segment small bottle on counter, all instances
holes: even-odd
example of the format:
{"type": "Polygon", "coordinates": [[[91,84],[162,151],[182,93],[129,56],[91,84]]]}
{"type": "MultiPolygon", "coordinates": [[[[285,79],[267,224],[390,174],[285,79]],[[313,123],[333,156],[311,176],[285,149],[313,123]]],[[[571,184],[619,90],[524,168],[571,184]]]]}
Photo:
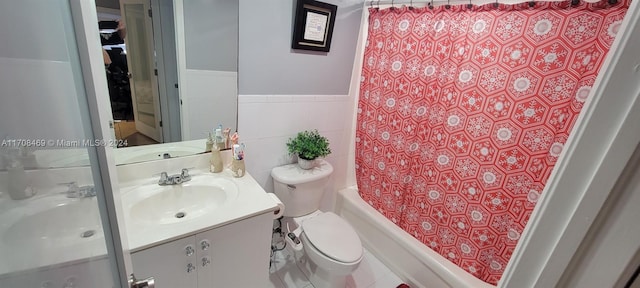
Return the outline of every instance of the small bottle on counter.
{"type": "Polygon", "coordinates": [[[208,133],[208,139],[207,137],[205,152],[210,152],[212,151],[213,143],[214,145],[212,133],[208,133]]]}
{"type": "Polygon", "coordinates": [[[210,165],[210,172],[214,173],[218,173],[222,172],[223,168],[223,163],[220,151],[216,148],[218,147],[214,147],[211,152],[210,165]]]}
{"type": "Polygon", "coordinates": [[[244,148],[245,148],[244,144],[234,144],[232,147],[232,160],[231,169],[234,175],[234,177],[243,177],[245,173],[246,167],[245,169],[244,156],[244,148]]]}
{"type": "Polygon", "coordinates": [[[224,149],[230,148],[230,138],[229,140],[230,134],[230,128],[227,128],[223,130],[223,137],[224,145],[224,149]]]}
{"type": "Polygon", "coordinates": [[[35,195],[35,191],[27,185],[27,176],[24,167],[20,161],[14,158],[7,170],[8,188],[9,195],[11,199],[16,200],[20,200],[29,198],[35,195]]]}
{"type": "Polygon", "coordinates": [[[217,150],[222,150],[226,148],[226,147],[222,132],[222,125],[219,125],[219,127],[215,129],[215,139],[214,144],[217,148],[217,150]]]}

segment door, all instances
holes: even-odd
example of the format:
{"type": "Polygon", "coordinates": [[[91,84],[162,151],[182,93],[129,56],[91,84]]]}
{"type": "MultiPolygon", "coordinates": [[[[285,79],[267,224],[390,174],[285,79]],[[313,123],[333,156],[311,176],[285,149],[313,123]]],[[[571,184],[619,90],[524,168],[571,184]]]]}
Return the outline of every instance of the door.
{"type": "Polygon", "coordinates": [[[197,287],[198,274],[200,269],[196,257],[195,236],[189,236],[133,253],[132,258],[133,266],[136,272],[141,275],[154,275],[157,288],[173,288],[178,287],[189,288],[193,288],[197,287]]]}
{"type": "Polygon", "coordinates": [[[151,15],[150,0],[121,0],[120,4],[121,8],[122,18],[125,22],[126,32],[125,41],[127,54],[126,55],[130,73],[130,81],[131,93],[133,104],[135,125],[137,131],[159,142],[162,142],[162,136],[158,84],[153,36],[153,29],[151,15]]]}
{"type": "Polygon", "coordinates": [[[0,50],[0,94],[9,96],[0,98],[1,173],[0,184],[0,287],[86,287],[107,288],[128,286],[128,276],[132,273],[126,238],[118,209],[119,205],[113,148],[102,145],[84,145],[111,139],[108,124],[111,114],[104,67],[100,49],[95,2],[83,0],[36,0],[32,1],[0,1],[0,34],[6,37],[0,50]],[[52,169],[47,166],[40,166],[35,151],[53,154],[67,152],[90,159],[90,164],[77,163],[72,167],[52,169]],[[85,194],[74,193],[75,186],[87,186],[85,194]]]}

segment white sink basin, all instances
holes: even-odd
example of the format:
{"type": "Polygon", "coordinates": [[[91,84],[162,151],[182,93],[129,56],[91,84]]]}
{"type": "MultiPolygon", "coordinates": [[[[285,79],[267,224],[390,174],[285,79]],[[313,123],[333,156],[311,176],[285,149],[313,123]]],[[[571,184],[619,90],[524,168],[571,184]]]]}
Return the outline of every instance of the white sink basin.
{"type": "Polygon", "coordinates": [[[29,205],[29,208],[25,214],[25,207],[18,207],[9,211],[3,215],[2,242],[10,247],[29,247],[29,249],[76,246],[103,238],[103,234],[96,198],[70,199],[62,195],[56,195],[33,200],[29,205]]]}
{"type": "Polygon", "coordinates": [[[193,176],[191,181],[176,185],[161,186],[156,183],[139,186],[127,192],[123,197],[123,202],[129,203],[127,208],[129,219],[136,222],[151,224],[173,224],[196,219],[213,212],[218,208],[227,204],[238,196],[238,186],[233,182],[225,178],[204,174],[193,176]]]}

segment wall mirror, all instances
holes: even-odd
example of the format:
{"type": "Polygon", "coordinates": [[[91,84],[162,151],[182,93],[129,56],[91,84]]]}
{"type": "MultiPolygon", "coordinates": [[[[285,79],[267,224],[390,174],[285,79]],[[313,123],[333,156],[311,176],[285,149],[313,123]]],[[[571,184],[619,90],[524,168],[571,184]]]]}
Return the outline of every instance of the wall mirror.
{"type": "MultiPolygon", "coordinates": [[[[113,115],[113,136],[119,146],[115,151],[117,165],[197,154],[205,151],[206,138],[219,124],[233,132],[237,130],[237,109],[238,1],[213,0],[209,1],[167,0],[95,0],[105,63],[105,67],[113,115]]],[[[85,147],[55,147],[43,150],[32,146],[5,153],[12,158],[18,157],[23,161],[25,168],[41,168],[87,166],[89,162],[85,147]]]]}

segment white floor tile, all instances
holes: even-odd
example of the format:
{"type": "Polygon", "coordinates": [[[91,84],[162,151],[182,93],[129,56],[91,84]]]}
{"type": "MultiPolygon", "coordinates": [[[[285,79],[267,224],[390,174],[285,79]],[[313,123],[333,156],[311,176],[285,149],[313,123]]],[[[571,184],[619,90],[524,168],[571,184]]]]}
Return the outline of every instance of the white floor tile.
{"type": "Polygon", "coordinates": [[[268,288],[285,288],[285,286],[282,281],[278,276],[276,273],[271,273],[269,279],[270,281],[267,286],[264,287],[268,288]]]}
{"type": "MultiPolygon", "coordinates": [[[[404,282],[399,277],[392,272],[372,254],[365,250],[363,259],[360,265],[351,275],[347,276],[347,288],[394,288],[404,282]]],[[[310,275],[306,275],[300,267],[296,263],[295,257],[286,250],[276,252],[270,272],[270,286],[267,288],[314,288],[312,284],[308,281],[310,275]]],[[[306,263],[297,263],[303,265],[306,263]]]]}
{"type": "Polygon", "coordinates": [[[403,283],[404,283],[400,278],[393,273],[388,273],[387,275],[380,279],[376,280],[373,284],[366,288],[394,288],[403,283]]]}
{"type": "Polygon", "coordinates": [[[379,279],[380,279],[391,273],[391,271],[373,255],[367,251],[365,251],[363,259],[359,266],[347,279],[347,288],[365,288],[370,286],[379,279]]]}
{"type": "Polygon", "coordinates": [[[272,265],[271,272],[276,273],[284,285],[285,288],[299,288],[308,286],[310,283],[307,277],[303,273],[297,266],[295,262],[295,258],[287,253],[279,253],[284,251],[279,251],[276,255],[274,263],[272,265]]]}

